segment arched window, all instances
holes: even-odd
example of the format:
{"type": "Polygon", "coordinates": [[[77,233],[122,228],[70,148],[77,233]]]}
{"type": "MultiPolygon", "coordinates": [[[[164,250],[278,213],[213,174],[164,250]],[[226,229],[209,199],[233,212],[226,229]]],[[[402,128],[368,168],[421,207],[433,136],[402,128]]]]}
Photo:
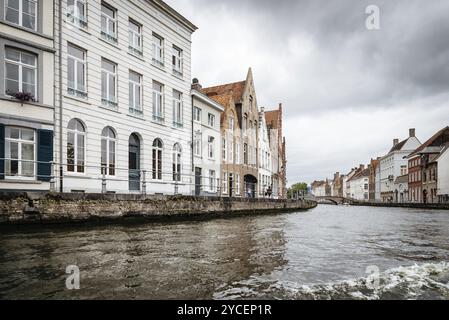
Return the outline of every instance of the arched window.
{"type": "Polygon", "coordinates": [[[155,139],[153,143],[153,152],[152,156],[153,156],[152,162],[153,166],[153,179],[156,180],[162,180],[162,158],[163,144],[161,140],[159,139],[155,139]]]}
{"type": "Polygon", "coordinates": [[[86,137],[85,126],[77,119],[73,119],[68,123],[67,146],[67,172],[84,173],[85,171],[85,145],[86,137]]]}
{"type": "Polygon", "coordinates": [[[110,127],[105,127],[102,132],[101,145],[101,174],[113,176],[115,175],[116,161],[116,135],[114,130],[110,127]]]}
{"type": "Polygon", "coordinates": [[[181,146],[177,143],[174,145],[173,152],[173,181],[181,181],[181,164],[182,150],[181,146]]]}

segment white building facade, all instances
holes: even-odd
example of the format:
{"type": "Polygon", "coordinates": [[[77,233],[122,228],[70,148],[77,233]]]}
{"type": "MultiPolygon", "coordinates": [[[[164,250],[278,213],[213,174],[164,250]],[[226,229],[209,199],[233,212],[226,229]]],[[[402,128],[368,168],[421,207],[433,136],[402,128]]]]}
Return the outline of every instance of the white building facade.
{"type": "Polygon", "coordinates": [[[266,122],[264,109],[262,107],[260,112],[259,112],[258,135],[259,169],[259,197],[264,198],[264,197],[273,196],[274,190],[272,175],[272,170],[273,166],[272,161],[272,156],[271,152],[269,134],[266,122]]]}
{"type": "Polygon", "coordinates": [[[52,172],[51,168],[54,155],[54,67],[55,51],[54,46],[53,1],[39,0],[32,1],[18,0],[12,1],[0,0],[0,179],[0,190],[20,190],[24,191],[49,190],[52,172]]]}
{"type": "Polygon", "coordinates": [[[350,181],[351,198],[360,201],[368,201],[369,199],[369,169],[365,169],[353,177],[350,181]]]}
{"type": "Polygon", "coordinates": [[[97,192],[167,194],[191,194],[193,182],[192,173],[192,104],[190,91],[191,67],[191,35],[197,29],[194,25],[161,1],[141,0],[120,1],[116,0],[99,1],[64,0],[56,3],[56,44],[60,51],[57,57],[56,88],[59,93],[56,100],[56,160],[59,164],[56,170],[58,186],[65,192],[97,192]]]}
{"type": "Polygon", "coordinates": [[[192,88],[193,114],[193,161],[194,185],[193,194],[199,196],[219,196],[221,165],[220,151],[221,149],[221,138],[220,121],[221,115],[224,111],[224,107],[219,104],[202,93],[198,90],[192,88]]]}
{"type": "Polygon", "coordinates": [[[437,173],[438,180],[437,185],[437,191],[438,199],[440,203],[449,203],[449,146],[446,145],[440,154],[437,160],[436,159],[438,168],[437,173]]]}
{"type": "Polygon", "coordinates": [[[391,202],[395,201],[394,192],[395,191],[394,184],[396,178],[408,174],[408,160],[406,157],[414,151],[421,145],[420,141],[416,138],[414,129],[410,129],[409,138],[401,142],[397,139],[394,140],[393,147],[388,154],[380,159],[380,164],[381,170],[380,174],[381,190],[381,196],[382,202],[391,202]]]}
{"type": "Polygon", "coordinates": [[[379,160],[379,163],[376,169],[375,182],[375,201],[377,202],[381,202],[381,163],[379,160]]]}

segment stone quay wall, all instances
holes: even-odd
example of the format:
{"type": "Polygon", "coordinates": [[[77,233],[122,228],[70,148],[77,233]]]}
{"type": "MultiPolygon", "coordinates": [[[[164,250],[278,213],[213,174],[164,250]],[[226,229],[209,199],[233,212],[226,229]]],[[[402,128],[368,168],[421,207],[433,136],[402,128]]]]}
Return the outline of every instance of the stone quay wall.
{"type": "Polygon", "coordinates": [[[441,210],[449,210],[449,204],[435,204],[413,203],[388,203],[368,202],[352,201],[350,205],[359,206],[384,207],[397,208],[413,208],[420,209],[441,210]]]}
{"type": "Polygon", "coordinates": [[[87,194],[69,193],[65,194],[53,193],[9,193],[0,193],[0,225],[43,224],[98,222],[114,222],[129,221],[141,219],[147,221],[188,220],[219,218],[247,215],[254,215],[292,212],[311,209],[317,207],[317,202],[304,200],[245,199],[231,198],[180,196],[159,196],[132,194],[87,194]]]}

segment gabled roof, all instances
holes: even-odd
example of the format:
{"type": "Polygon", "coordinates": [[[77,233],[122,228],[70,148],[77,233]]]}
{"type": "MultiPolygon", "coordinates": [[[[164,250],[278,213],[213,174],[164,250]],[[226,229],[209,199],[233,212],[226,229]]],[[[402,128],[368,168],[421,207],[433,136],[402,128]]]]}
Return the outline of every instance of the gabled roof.
{"type": "Polygon", "coordinates": [[[351,181],[356,180],[362,178],[371,176],[370,175],[370,168],[365,168],[367,169],[362,170],[356,174],[351,178],[348,180],[351,181]]]}
{"type": "Polygon", "coordinates": [[[243,96],[246,84],[246,80],[242,81],[233,83],[225,84],[207,88],[202,89],[205,94],[211,97],[219,95],[229,94],[231,91],[235,102],[238,103],[242,101],[243,96]]]}
{"type": "Polygon", "coordinates": [[[449,142],[449,126],[447,126],[436,133],[428,140],[413,152],[410,154],[408,158],[410,158],[418,154],[419,154],[427,148],[429,147],[436,146],[440,146],[444,144],[445,143],[449,142]]]}
{"type": "Polygon", "coordinates": [[[389,152],[389,154],[395,151],[399,151],[402,150],[402,149],[407,142],[410,138],[407,138],[407,139],[395,145],[389,152]]]}
{"type": "Polygon", "coordinates": [[[273,110],[271,111],[265,111],[265,117],[267,125],[268,126],[273,129],[277,129],[278,127],[279,120],[280,114],[280,110],[273,110]]]}

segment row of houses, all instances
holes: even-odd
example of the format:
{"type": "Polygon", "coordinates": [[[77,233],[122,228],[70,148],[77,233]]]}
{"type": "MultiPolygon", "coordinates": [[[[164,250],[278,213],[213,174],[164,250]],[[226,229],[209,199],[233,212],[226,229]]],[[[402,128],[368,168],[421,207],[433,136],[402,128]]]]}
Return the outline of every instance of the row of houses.
{"type": "Polygon", "coordinates": [[[401,141],[394,139],[392,147],[386,155],[372,159],[368,165],[361,165],[352,169],[345,175],[335,174],[334,178],[323,181],[316,181],[312,183],[312,193],[316,196],[341,197],[364,201],[391,203],[449,203],[449,127],[444,127],[423,143],[417,138],[415,129],[410,129],[408,138],[401,141]]]}
{"type": "Polygon", "coordinates": [[[36,0],[0,0],[0,122],[0,190],[53,191],[96,193],[100,192],[121,193],[184,194],[223,196],[284,198],[286,194],[286,174],[285,141],[282,130],[282,105],[271,112],[259,107],[251,68],[243,81],[206,88],[202,87],[197,79],[191,80],[191,58],[192,36],[197,27],[161,0],[90,0],[68,0],[58,1],[36,0]]]}

